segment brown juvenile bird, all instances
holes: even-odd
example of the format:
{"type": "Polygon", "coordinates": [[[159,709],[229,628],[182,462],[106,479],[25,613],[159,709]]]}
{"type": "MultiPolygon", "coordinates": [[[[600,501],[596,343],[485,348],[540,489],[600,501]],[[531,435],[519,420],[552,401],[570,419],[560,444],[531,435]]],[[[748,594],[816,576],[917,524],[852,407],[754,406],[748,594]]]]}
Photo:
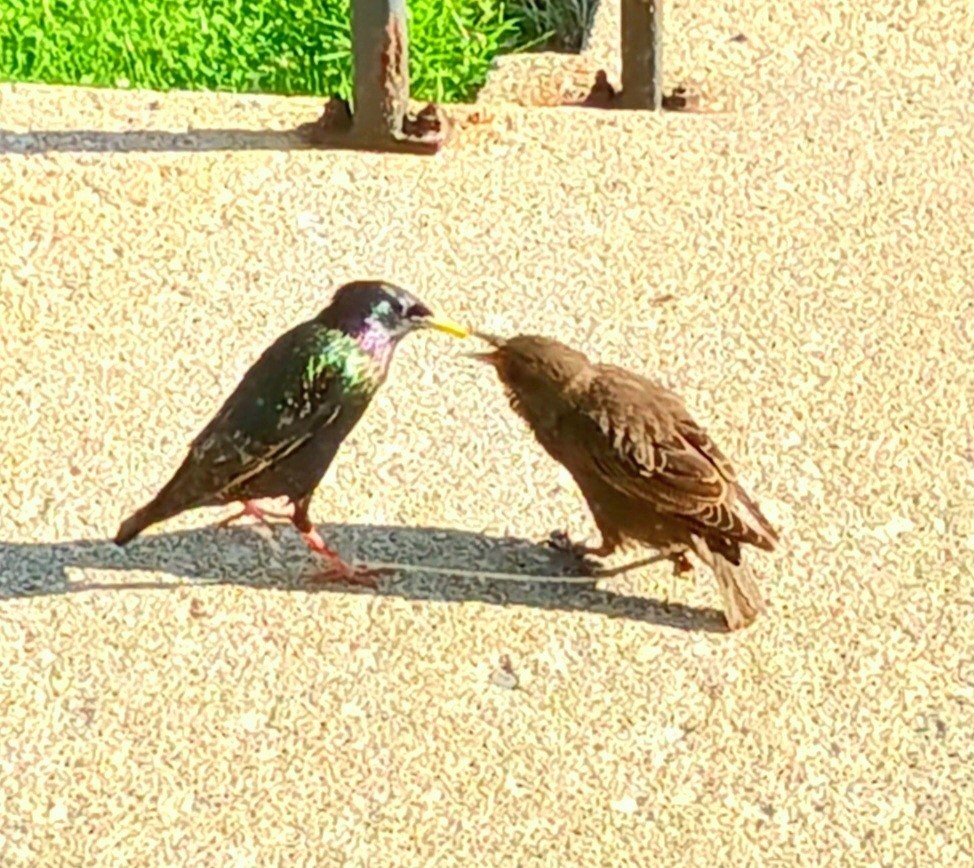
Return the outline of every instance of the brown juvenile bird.
{"type": "Polygon", "coordinates": [[[543,448],[570,471],[588,504],[603,540],[598,547],[571,546],[576,553],[606,557],[623,545],[636,542],[650,546],[672,561],[679,572],[692,568],[685,556],[691,550],[714,571],[722,594],[728,626],[732,631],[749,625],[764,607],[752,574],[741,559],[741,545],[750,544],[771,552],[779,536],[736,480],[732,466],[703,429],[690,416],[680,398],[657,383],[616,366],[592,363],[585,355],[557,341],[529,334],[505,339],[479,333],[495,349],[475,356],[494,366],[514,410],[527,421],[543,448]]]}

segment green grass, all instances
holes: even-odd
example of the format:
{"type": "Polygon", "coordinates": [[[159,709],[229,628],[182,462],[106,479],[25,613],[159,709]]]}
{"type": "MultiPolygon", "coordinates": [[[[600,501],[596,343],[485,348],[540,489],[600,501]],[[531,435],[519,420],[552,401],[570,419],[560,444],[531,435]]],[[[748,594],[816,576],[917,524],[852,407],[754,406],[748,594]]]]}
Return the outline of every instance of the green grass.
{"type": "MultiPolygon", "coordinates": [[[[350,94],[351,50],[348,0],[0,0],[0,80],[165,90],[180,89],[325,96],[350,94]]],[[[473,98],[498,53],[524,49],[550,39],[556,30],[521,0],[451,0],[409,0],[411,95],[420,100],[463,101],[473,98]]],[[[555,0],[570,3],[587,0],[555,0]]]]}
{"type": "Polygon", "coordinates": [[[518,0],[517,20],[520,30],[543,45],[547,50],[575,52],[582,50],[584,37],[590,32],[594,21],[598,0],[518,0]]]}

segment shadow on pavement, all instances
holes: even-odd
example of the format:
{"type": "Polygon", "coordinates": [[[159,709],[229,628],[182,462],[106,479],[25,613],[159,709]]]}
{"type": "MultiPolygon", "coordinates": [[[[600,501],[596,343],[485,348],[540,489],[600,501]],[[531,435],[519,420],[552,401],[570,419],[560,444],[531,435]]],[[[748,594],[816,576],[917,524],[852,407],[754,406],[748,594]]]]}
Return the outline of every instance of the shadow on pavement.
{"type": "Polygon", "coordinates": [[[309,149],[309,145],[293,130],[215,129],[176,131],[143,130],[105,131],[77,129],[18,132],[0,129],[0,153],[18,153],[25,154],[63,152],[117,153],[138,152],[189,152],[309,149]]]}
{"type": "Polygon", "coordinates": [[[396,565],[396,573],[379,580],[378,592],[340,584],[307,584],[315,563],[288,524],[279,524],[271,531],[242,525],[225,529],[209,528],[153,534],[138,538],[123,549],[108,540],[79,540],[51,543],[13,543],[0,540],[0,599],[69,593],[98,593],[128,590],[156,590],[216,584],[308,593],[374,594],[421,601],[446,602],[476,601],[501,606],[525,606],[553,610],[595,612],[611,618],[623,618],[691,631],[726,632],[723,615],[718,611],[596,589],[594,579],[585,581],[579,561],[568,555],[529,540],[448,529],[336,524],[319,524],[321,535],[351,561],[396,565]],[[71,569],[94,569],[130,573],[144,571],[169,573],[178,580],[173,582],[156,580],[87,581],[68,575],[71,569]]]}

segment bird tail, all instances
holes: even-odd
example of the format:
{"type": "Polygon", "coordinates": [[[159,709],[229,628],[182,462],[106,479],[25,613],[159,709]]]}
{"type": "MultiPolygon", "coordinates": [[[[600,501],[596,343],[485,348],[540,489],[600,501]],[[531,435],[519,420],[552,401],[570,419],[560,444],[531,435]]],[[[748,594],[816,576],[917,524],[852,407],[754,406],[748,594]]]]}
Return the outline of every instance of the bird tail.
{"type": "Polygon", "coordinates": [[[115,545],[124,546],[150,526],[162,520],[164,516],[159,515],[156,501],[153,501],[138,510],[122,522],[114,538],[115,545]]]}
{"type": "Polygon", "coordinates": [[[735,564],[719,552],[714,551],[701,539],[695,536],[692,538],[695,552],[714,572],[723,601],[726,621],[729,629],[733,631],[748,627],[766,608],[753,573],[748,565],[742,562],[735,564]]]}
{"type": "Polygon", "coordinates": [[[744,505],[746,512],[740,511],[736,514],[743,520],[748,532],[748,542],[766,551],[773,551],[779,539],[779,533],[761,511],[756,502],[745,492],[741,486],[736,485],[736,498],[744,505]]]}
{"type": "Polygon", "coordinates": [[[177,475],[148,503],[123,521],[120,526],[114,539],[115,545],[124,546],[150,526],[170,518],[186,509],[188,505],[183,498],[178,497],[180,477],[177,475]]]}

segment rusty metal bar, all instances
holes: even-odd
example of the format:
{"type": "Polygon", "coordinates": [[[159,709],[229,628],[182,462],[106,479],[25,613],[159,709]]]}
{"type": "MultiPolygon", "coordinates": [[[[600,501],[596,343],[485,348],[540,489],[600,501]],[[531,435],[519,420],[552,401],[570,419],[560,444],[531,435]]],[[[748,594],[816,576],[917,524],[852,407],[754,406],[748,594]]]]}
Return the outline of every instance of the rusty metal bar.
{"type": "Polygon", "coordinates": [[[436,106],[431,103],[415,116],[409,113],[408,37],[406,0],[351,0],[351,17],[353,48],[354,108],[336,96],[327,104],[323,115],[317,122],[302,125],[299,130],[313,145],[419,153],[435,153],[444,140],[445,123],[436,106]]]}
{"type": "Polygon", "coordinates": [[[409,87],[407,22],[405,0],[353,0],[350,5],[354,56],[354,107],[353,124],[359,133],[380,138],[389,136],[390,131],[401,130],[408,109],[409,87]]]}
{"type": "Polygon", "coordinates": [[[620,96],[620,106],[629,109],[659,110],[663,107],[662,38],[662,0],[622,0],[621,36],[622,60],[622,92],[620,96]]]}

